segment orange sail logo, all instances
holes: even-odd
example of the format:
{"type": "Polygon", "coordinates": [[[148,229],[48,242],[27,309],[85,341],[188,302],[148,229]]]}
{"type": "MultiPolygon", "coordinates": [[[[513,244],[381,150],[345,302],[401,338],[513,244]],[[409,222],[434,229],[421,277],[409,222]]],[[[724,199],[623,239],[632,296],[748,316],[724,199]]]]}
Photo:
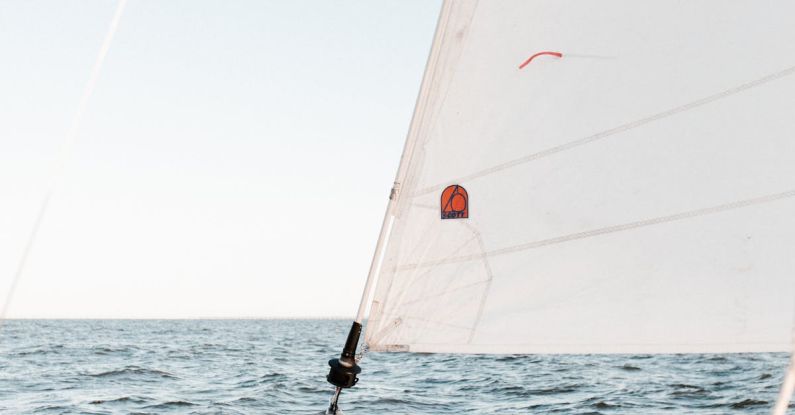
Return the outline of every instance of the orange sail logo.
{"type": "Polygon", "coordinates": [[[451,185],[444,189],[441,196],[441,219],[453,219],[468,218],[468,207],[469,209],[468,195],[467,191],[460,185],[451,185]]]}

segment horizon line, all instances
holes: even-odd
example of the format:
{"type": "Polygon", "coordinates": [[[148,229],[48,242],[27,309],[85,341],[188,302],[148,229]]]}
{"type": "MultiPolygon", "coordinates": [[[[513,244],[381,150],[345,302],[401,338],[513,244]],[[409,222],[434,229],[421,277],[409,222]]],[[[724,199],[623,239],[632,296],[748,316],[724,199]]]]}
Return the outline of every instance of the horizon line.
{"type": "Polygon", "coordinates": [[[21,320],[348,320],[353,318],[349,317],[332,316],[330,317],[306,316],[271,316],[267,317],[257,316],[227,316],[225,317],[11,317],[3,318],[2,321],[21,320]]]}

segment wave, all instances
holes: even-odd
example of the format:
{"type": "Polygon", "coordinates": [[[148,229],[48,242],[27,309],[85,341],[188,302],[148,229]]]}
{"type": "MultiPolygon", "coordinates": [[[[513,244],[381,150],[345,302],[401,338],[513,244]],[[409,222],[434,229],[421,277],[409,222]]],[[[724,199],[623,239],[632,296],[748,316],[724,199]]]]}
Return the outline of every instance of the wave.
{"type": "Polygon", "coordinates": [[[168,372],[155,369],[144,368],[137,366],[128,366],[123,368],[96,373],[88,374],[89,377],[99,378],[118,377],[136,376],[137,377],[153,377],[162,378],[177,379],[178,377],[168,372]]]}

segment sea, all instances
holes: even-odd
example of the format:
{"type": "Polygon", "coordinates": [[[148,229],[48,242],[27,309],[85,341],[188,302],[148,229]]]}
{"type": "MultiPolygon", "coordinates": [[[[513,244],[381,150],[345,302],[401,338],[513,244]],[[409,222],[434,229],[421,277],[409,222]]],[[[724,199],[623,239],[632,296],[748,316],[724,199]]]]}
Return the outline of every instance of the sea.
{"type": "MultiPolygon", "coordinates": [[[[341,320],[7,320],[0,330],[0,414],[322,414],[333,391],[325,380],[328,359],[337,356],[351,323],[341,320]]],[[[363,369],[358,386],[342,393],[341,406],[346,415],[414,414],[769,414],[789,360],[786,354],[675,355],[515,355],[501,356],[391,353],[367,353],[361,363],[363,369]]]]}

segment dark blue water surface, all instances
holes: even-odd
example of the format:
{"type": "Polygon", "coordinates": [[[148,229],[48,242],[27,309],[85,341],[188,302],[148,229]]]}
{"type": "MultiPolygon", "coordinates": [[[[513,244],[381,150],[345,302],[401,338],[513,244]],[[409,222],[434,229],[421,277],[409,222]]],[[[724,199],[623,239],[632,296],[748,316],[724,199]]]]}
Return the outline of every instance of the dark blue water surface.
{"type": "MultiPolygon", "coordinates": [[[[11,320],[0,330],[0,414],[316,414],[324,408],[332,391],[325,381],[326,361],[338,353],[349,326],[347,321],[297,320],[11,320]]],[[[561,356],[473,356],[370,353],[362,363],[364,369],[359,386],[343,394],[343,408],[348,415],[365,414],[767,414],[775,400],[788,358],[785,354],[561,356]]]]}

